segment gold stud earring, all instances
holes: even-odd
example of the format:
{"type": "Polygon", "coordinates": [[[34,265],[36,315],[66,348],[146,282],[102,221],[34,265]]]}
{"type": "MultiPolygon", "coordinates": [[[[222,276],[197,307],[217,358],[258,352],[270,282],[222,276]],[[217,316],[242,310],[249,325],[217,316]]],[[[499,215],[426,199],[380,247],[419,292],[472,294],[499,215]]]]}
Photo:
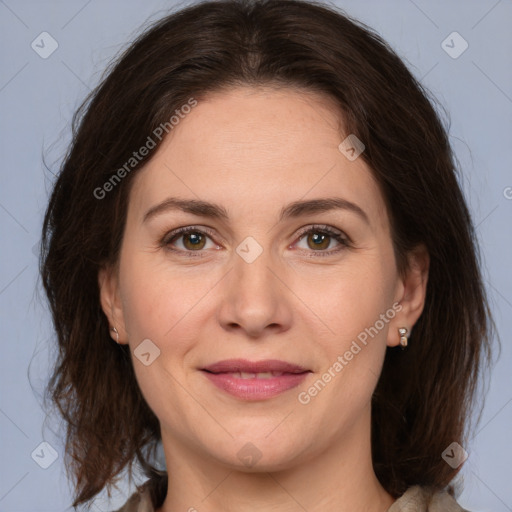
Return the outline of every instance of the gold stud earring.
{"type": "Polygon", "coordinates": [[[405,328],[398,328],[399,333],[400,337],[400,344],[403,350],[408,344],[408,339],[406,335],[408,332],[409,331],[405,328]]]}
{"type": "Polygon", "coordinates": [[[119,343],[119,334],[116,328],[114,327],[112,327],[111,330],[116,336],[116,343],[120,344],[119,343]]]}

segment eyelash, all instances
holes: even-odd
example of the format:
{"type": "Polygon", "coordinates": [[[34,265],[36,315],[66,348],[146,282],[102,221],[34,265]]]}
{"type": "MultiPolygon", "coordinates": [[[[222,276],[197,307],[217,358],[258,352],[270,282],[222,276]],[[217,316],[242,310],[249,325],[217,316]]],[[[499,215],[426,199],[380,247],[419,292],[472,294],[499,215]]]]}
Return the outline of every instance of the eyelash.
{"type": "MultiPolygon", "coordinates": [[[[335,240],[341,245],[336,248],[328,251],[324,250],[320,250],[316,251],[312,250],[307,251],[315,255],[310,257],[326,257],[341,252],[343,249],[351,246],[351,242],[349,238],[341,232],[326,225],[313,225],[299,232],[297,241],[301,241],[304,237],[310,233],[314,233],[326,235],[335,240]]],[[[160,240],[159,245],[163,248],[174,253],[178,253],[187,257],[203,257],[203,250],[193,251],[188,251],[180,249],[176,249],[172,248],[171,243],[180,236],[191,233],[210,236],[210,238],[214,238],[214,232],[207,228],[200,228],[193,226],[189,226],[175,229],[169,232],[160,240]]]]}

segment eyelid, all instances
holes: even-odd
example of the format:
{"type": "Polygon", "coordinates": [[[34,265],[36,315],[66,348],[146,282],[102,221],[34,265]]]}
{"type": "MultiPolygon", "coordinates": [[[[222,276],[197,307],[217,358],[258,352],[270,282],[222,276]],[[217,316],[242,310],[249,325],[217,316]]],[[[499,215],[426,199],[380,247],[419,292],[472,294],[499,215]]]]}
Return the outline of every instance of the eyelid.
{"type": "MultiPolygon", "coordinates": [[[[185,226],[173,229],[165,233],[161,240],[162,244],[168,243],[174,238],[180,235],[185,234],[192,232],[196,232],[203,233],[207,235],[211,238],[218,237],[217,232],[209,227],[196,225],[191,225],[189,226],[185,226]]],[[[222,237],[218,236],[223,240],[222,237]]]]}
{"type": "Polygon", "coordinates": [[[347,241],[347,242],[352,243],[350,237],[344,232],[336,228],[323,224],[312,224],[301,229],[296,236],[300,238],[304,235],[312,231],[317,230],[324,233],[333,235],[337,235],[341,237],[347,241]]]}

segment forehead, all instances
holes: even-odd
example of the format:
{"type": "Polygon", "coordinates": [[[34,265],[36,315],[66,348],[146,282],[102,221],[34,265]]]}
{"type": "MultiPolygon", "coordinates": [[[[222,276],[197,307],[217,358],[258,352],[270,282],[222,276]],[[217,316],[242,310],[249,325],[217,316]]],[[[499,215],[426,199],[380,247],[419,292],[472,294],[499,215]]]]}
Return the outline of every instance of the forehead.
{"type": "Polygon", "coordinates": [[[361,157],[351,162],[337,147],[348,135],[344,130],[341,114],[332,100],[318,94],[292,89],[258,88],[241,87],[217,92],[206,97],[180,119],[146,166],[134,178],[130,208],[139,218],[147,208],[171,195],[226,204],[228,209],[265,211],[272,209],[277,212],[283,204],[305,198],[339,196],[359,204],[380,228],[386,227],[387,219],[384,201],[370,169],[361,157]]]}

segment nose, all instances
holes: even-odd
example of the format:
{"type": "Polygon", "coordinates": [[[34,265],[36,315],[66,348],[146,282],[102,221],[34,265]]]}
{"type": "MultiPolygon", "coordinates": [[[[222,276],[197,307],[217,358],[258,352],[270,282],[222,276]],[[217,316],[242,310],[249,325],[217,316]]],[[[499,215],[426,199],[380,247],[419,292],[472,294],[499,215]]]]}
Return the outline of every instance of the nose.
{"type": "Polygon", "coordinates": [[[218,319],[224,330],[232,332],[240,331],[250,338],[259,338],[264,337],[268,334],[274,334],[288,330],[292,322],[292,313],[291,294],[284,283],[283,272],[273,261],[268,251],[264,251],[256,260],[249,262],[245,260],[237,254],[234,255],[234,267],[223,282],[222,298],[218,312],[218,319]]]}

